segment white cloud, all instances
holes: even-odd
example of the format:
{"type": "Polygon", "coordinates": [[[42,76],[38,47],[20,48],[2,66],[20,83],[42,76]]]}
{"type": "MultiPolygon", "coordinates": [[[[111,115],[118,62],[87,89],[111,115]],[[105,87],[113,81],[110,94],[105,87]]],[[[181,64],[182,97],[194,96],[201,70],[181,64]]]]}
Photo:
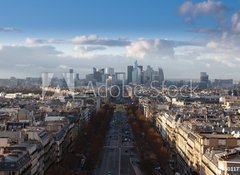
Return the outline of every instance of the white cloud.
{"type": "Polygon", "coordinates": [[[82,36],[77,36],[71,39],[70,38],[70,42],[79,44],[80,43],[92,42],[98,40],[98,39],[97,35],[80,35],[82,36]]]}
{"type": "Polygon", "coordinates": [[[227,9],[225,5],[222,2],[213,0],[209,0],[201,2],[197,3],[193,3],[192,1],[185,1],[181,6],[179,9],[180,14],[183,15],[187,14],[194,15],[203,14],[216,13],[220,13],[226,10],[227,9]]]}
{"type": "Polygon", "coordinates": [[[174,55],[174,51],[173,46],[174,48],[174,43],[173,41],[157,39],[140,39],[136,41],[134,41],[130,44],[132,45],[126,47],[128,56],[141,58],[142,59],[147,57],[156,58],[160,58],[173,57],[174,55]]]}
{"type": "Polygon", "coordinates": [[[232,28],[234,32],[240,33],[240,12],[236,12],[232,17],[232,28]]]}
{"type": "Polygon", "coordinates": [[[0,32],[20,32],[20,30],[16,28],[10,27],[0,27],[0,32]]]}
{"type": "Polygon", "coordinates": [[[71,55],[73,57],[77,58],[81,57],[79,58],[91,59],[95,57],[97,55],[101,53],[102,54],[106,54],[106,49],[108,49],[104,46],[100,46],[84,45],[78,45],[74,46],[73,50],[74,52],[68,54],[71,55]]]}
{"type": "Polygon", "coordinates": [[[74,50],[77,51],[81,51],[79,52],[85,53],[95,51],[99,51],[106,50],[106,47],[102,46],[88,46],[76,45],[75,47],[74,45],[74,50]]]}
{"type": "Polygon", "coordinates": [[[68,66],[66,65],[59,65],[59,68],[62,69],[68,69],[68,66]]]}
{"type": "Polygon", "coordinates": [[[211,62],[215,67],[220,67],[219,64],[226,65],[225,69],[231,68],[234,67],[238,67],[240,64],[239,56],[240,54],[240,37],[239,37],[235,35],[229,34],[225,32],[222,36],[223,37],[216,37],[211,39],[207,42],[206,42],[205,46],[196,47],[188,46],[183,46],[181,50],[181,48],[177,48],[176,54],[178,58],[179,54],[182,60],[188,58],[194,61],[199,61],[203,63],[208,64],[211,62]],[[182,55],[180,53],[186,53],[182,55]]]}
{"type": "Polygon", "coordinates": [[[218,43],[214,42],[215,41],[211,41],[209,42],[205,45],[209,48],[216,49],[218,47],[218,43]]]}
{"type": "Polygon", "coordinates": [[[25,43],[29,45],[32,45],[43,44],[47,43],[47,41],[42,39],[34,38],[29,38],[29,37],[25,39],[25,43]]]}
{"type": "Polygon", "coordinates": [[[112,47],[116,47],[121,46],[119,47],[125,46],[131,44],[129,43],[131,42],[126,39],[119,38],[117,39],[103,38],[96,35],[80,35],[82,36],[77,36],[73,38],[68,40],[71,43],[76,44],[80,44],[95,45],[108,46],[112,47]]]}
{"type": "Polygon", "coordinates": [[[90,60],[88,56],[82,57],[79,54],[78,57],[69,56],[67,53],[64,53],[51,46],[43,46],[39,45],[35,46],[21,46],[19,45],[15,46],[3,45],[0,51],[0,77],[6,76],[4,77],[14,76],[19,77],[19,76],[23,77],[28,76],[40,76],[42,72],[60,72],[69,67],[74,68],[78,72],[84,75],[92,72],[92,67],[103,67],[108,66],[115,67],[121,71],[125,70],[126,62],[132,59],[123,57],[122,56],[112,55],[106,53],[101,55],[92,55],[90,60]]]}
{"type": "Polygon", "coordinates": [[[113,39],[111,38],[106,38],[100,37],[96,35],[81,35],[73,38],[67,39],[59,39],[51,38],[49,39],[33,38],[30,37],[26,38],[25,43],[31,45],[37,45],[56,44],[65,44],[82,45],[95,45],[99,46],[118,47],[123,47],[129,45],[131,42],[126,39],[122,38],[113,39]]]}

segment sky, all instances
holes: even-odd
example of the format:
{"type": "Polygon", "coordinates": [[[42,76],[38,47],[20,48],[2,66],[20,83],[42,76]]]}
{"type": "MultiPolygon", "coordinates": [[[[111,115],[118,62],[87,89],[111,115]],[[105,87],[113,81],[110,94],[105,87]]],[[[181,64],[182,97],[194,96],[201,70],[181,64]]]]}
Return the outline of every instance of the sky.
{"type": "Polygon", "coordinates": [[[135,60],[145,67],[149,65],[156,69],[162,66],[166,78],[172,79],[199,78],[201,72],[207,72],[211,79],[218,78],[232,78],[240,81],[240,0],[161,0],[74,0],[69,1],[59,0],[44,0],[38,1],[26,0],[22,1],[16,0],[2,0],[0,7],[0,78],[7,78],[13,76],[20,78],[28,76],[39,77],[42,72],[66,72],[71,67],[83,77],[87,74],[92,72],[92,67],[114,67],[116,71],[126,71],[127,65],[133,64],[135,60]]]}

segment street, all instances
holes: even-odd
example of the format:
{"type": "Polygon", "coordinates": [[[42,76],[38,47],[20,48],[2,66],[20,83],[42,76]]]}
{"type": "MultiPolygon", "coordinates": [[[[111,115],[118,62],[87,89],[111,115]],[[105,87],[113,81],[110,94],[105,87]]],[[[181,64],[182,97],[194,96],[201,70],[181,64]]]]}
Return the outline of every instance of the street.
{"type": "Polygon", "coordinates": [[[112,120],[110,124],[110,128],[107,134],[105,139],[105,143],[101,154],[101,159],[99,167],[95,172],[94,174],[97,175],[135,175],[135,173],[134,169],[132,165],[136,165],[136,161],[132,161],[138,159],[137,154],[137,152],[133,145],[134,142],[131,128],[129,124],[128,125],[128,120],[126,114],[123,112],[116,112],[115,110],[112,120]]]}

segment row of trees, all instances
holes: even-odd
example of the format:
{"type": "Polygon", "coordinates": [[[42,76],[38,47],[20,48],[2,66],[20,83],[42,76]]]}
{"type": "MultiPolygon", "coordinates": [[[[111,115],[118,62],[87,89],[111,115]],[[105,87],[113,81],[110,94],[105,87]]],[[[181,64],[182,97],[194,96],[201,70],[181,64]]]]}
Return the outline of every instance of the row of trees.
{"type": "Polygon", "coordinates": [[[73,146],[73,151],[69,152],[65,154],[62,161],[58,164],[53,165],[47,173],[48,175],[54,174],[63,175],[67,174],[72,175],[70,174],[79,175],[90,175],[95,168],[98,162],[100,153],[104,143],[104,136],[105,136],[109,126],[113,112],[113,108],[107,105],[106,105],[100,109],[96,115],[92,116],[89,122],[84,126],[76,140],[73,146]],[[81,167],[81,161],[84,157],[84,167],[81,167]]]}
{"type": "Polygon", "coordinates": [[[146,119],[139,109],[135,106],[129,106],[127,110],[129,122],[132,128],[135,139],[135,143],[140,153],[140,165],[142,170],[146,172],[146,174],[153,174],[154,172],[154,168],[159,165],[164,169],[169,166],[168,165],[168,161],[170,154],[168,149],[165,143],[160,135],[155,129],[150,121],[146,120],[146,119]]]}

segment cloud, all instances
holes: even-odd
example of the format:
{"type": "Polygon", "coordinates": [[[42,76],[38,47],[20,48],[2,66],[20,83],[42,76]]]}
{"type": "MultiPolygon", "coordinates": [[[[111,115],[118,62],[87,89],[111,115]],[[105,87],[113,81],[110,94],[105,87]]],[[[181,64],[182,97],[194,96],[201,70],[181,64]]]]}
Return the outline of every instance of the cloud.
{"type": "Polygon", "coordinates": [[[209,48],[216,49],[218,47],[218,43],[217,43],[213,41],[209,42],[205,45],[209,48]]]}
{"type": "Polygon", "coordinates": [[[121,46],[119,47],[124,46],[131,44],[129,43],[131,42],[125,39],[120,39],[122,38],[116,39],[102,38],[96,35],[80,35],[82,36],[77,36],[69,40],[70,43],[77,44],[81,44],[94,45],[111,46],[109,47],[114,46],[112,47],[121,46]]]}
{"type": "Polygon", "coordinates": [[[199,43],[190,42],[186,41],[177,41],[162,39],[157,38],[153,39],[142,39],[144,38],[133,41],[132,41],[131,45],[130,45],[126,47],[127,53],[128,56],[142,59],[147,58],[155,59],[170,58],[174,58],[174,48],[179,46],[186,45],[184,46],[191,45],[198,45],[199,43]]]}
{"type": "Polygon", "coordinates": [[[59,39],[52,39],[54,38],[47,39],[33,38],[29,37],[25,39],[25,43],[29,45],[42,45],[57,44],[65,44],[67,43],[63,40],[59,39]]]}
{"type": "Polygon", "coordinates": [[[180,14],[183,15],[189,14],[190,15],[196,15],[209,14],[211,13],[216,14],[221,13],[227,10],[227,8],[222,2],[213,0],[208,0],[206,1],[201,2],[197,3],[193,3],[192,1],[186,1],[180,6],[179,11],[180,14]]]}
{"type": "Polygon", "coordinates": [[[107,38],[103,38],[96,35],[81,35],[73,38],[67,39],[57,39],[53,38],[49,39],[31,38],[31,37],[26,38],[25,43],[31,45],[42,45],[47,44],[45,45],[52,44],[64,44],[83,45],[96,45],[100,46],[117,47],[123,47],[129,45],[131,42],[126,39],[121,38],[115,39],[107,38]]]}
{"type": "Polygon", "coordinates": [[[214,34],[217,34],[222,32],[222,29],[218,28],[194,28],[187,31],[197,33],[214,34]]]}
{"type": "Polygon", "coordinates": [[[190,59],[194,61],[198,60],[199,61],[210,64],[209,63],[211,62],[214,66],[219,66],[219,64],[225,65],[227,70],[227,68],[238,67],[240,63],[240,36],[238,35],[233,35],[232,33],[228,32],[223,32],[223,34],[219,36],[215,36],[211,38],[208,38],[205,45],[197,47],[187,46],[183,46],[183,47],[182,51],[181,48],[177,48],[177,53],[174,54],[179,55],[180,55],[181,59],[185,59],[190,56],[190,59]],[[180,53],[185,53],[182,55],[178,54],[180,53]]]}
{"type": "Polygon", "coordinates": [[[92,72],[92,67],[104,67],[108,66],[115,67],[117,63],[117,68],[121,70],[125,70],[125,62],[131,60],[130,58],[108,54],[106,53],[102,55],[93,55],[90,60],[85,57],[76,57],[70,56],[58,50],[52,46],[43,46],[39,45],[35,46],[22,46],[18,45],[14,46],[6,45],[2,45],[2,49],[0,51],[0,76],[3,77],[15,76],[19,77],[34,76],[40,76],[42,72],[65,72],[70,67],[74,68],[77,72],[81,73],[81,76],[88,74],[92,72]]]}
{"type": "Polygon", "coordinates": [[[174,56],[174,50],[173,48],[175,44],[173,41],[160,39],[139,39],[139,40],[132,42],[131,45],[126,47],[128,56],[137,57],[142,59],[146,57],[155,57],[159,58],[172,57],[174,56]]]}
{"type": "Polygon", "coordinates": [[[231,21],[232,23],[232,30],[237,33],[240,33],[240,12],[235,12],[237,13],[233,14],[231,21]]]}
{"type": "Polygon", "coordinates": [[[16,45],[16,46],[3,45],[1,50],[0,51],[0,72],[1,76],[7,76],[5,77],[14,76],[38,76],[42,73],[41,72],[54,70],[52,69],[64,60],[61,57],[62,53],[51,46],[43,46],[29,47],[16,45]]]}
{"type": "Polygon", "coordinates": [[[106,50],[106,47],[102,46],[86,46],[78,45],[74,47],[75,52],[76,51],[79,51],[83,53],[85,53],[95,51],[99,51],[106,50]]]}
{"type": "Polygon", "coordinates": [[[79,43],[77,44],[82,43],[93,42],[100,39],[98,37],[97,35],[79,35],[81,36],[77,36],[71,39],[70,38],[70,42],[75,43],[79,43]]]}
{"type": "Polygon", "coordinates": [[[25,41],[25,43],[31,45],[42,44],[46,44],[47,42],[47,40],[40,39],[36,38],[26,38],[25,41]]]}
{"type": "Polygon", "coordinates": [[[6,65],[17,64],[22,65],[35,64],[47,66],[47,64],[45,64],[46,59],[47,60],[52,56],[58,56],[62,54],[62,52],[56,50],[55,47],[49,46],[40,46],[32,47],[18,46],[20,45],[14,46],[9,46],[3,45],[1,50],[0,51],[0,56],[1,64],[6,65]]]}
{"type": "Polygon", "coordinates": [[[16,28],[10,27],[0,27],[0,32],[20,32],[20,30],[16,28]]]}
{"type": "Polygon", "coordinates": [[[43,46],[39,45],[35,46],[10,46],[2,45],[2,49],[0,51],[0,75],[8,77],[11,76],[23,77],[28,76],[40,76],[42,72],[66,72],[71,67],[83,77],[84,75],[92,72],[92,67],[114,67],[118,71],[125,71],[127,65],[133,64],[135,57],[133,58],[132,56],[142,56],[143,59],[139,60],[139,63],[145,67],[149,64],[156,68],[159,66],[163,67],[167,77],[176,78],[184,78],[199,77],[199,72],[206,71],[211,75],[217,77],[239,78],[240,74],[239,70],[240,58],[240,50],[237,43],[239,43],[238,38],[235,38],[230,35],[224,36],[214,40],[206,42],[205,45],[190,45],[190,43],[184,43],[160,39],[140,39],[133,41],[126,51],[132,52],[132,55],[128,57],[119,55],[112,55],[107,52],[101,55],[96,54],[91,57],[91,59],[87,59],[84,57],[79,57],[67,56],[67,53],[63,53],[52,46],[43,46]],[[218,47],[214,49],[206,46],[214,45],[213,42],[218,43],[218,47]],[[169,59],[173,57],[176,59],[169,59]]]}

